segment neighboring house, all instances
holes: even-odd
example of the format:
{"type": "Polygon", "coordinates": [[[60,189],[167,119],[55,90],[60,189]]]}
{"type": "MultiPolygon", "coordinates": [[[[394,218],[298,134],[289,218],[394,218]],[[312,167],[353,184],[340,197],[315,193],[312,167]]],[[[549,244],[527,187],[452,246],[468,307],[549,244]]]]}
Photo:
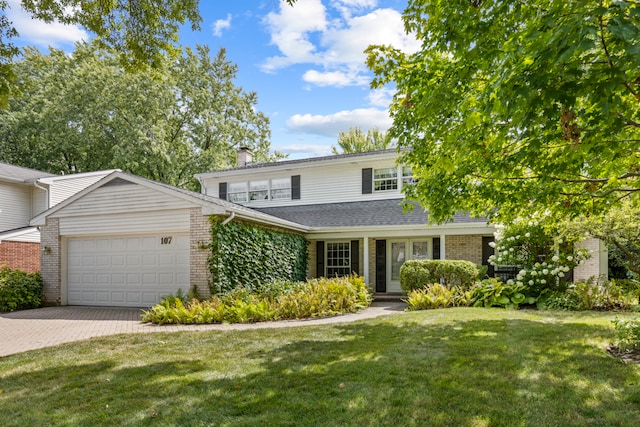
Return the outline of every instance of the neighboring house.
{"type": "Polygon", "coordinates": [[[0,162],[0,266],[4,265],[30,272],[38,271],[40,267],[40,234],[36,228],[29,225],[30,219],[103,177],[112,171],[105,171],[61,176],[8,164],[0,162]]]}
{"type": "Polygon", "coordinates": [[[120,172],[114,172],[33,219],[30,225],[39,227],[42,234],[42,273],[47,302],[65,305],[149,306],[158,302],[161,296],[195,286],[203,297],[209,296],[208,250],[205,246],[211,241],[208,217],[213,216],[226,217],[225,221],[243,220],[304,235],[310,241],[308,277],[331,276],[358,272],[376,293],[400,293],[399,270],[404,261],[410,259],[462,259],[485,265],[493,250],[489,244],[493,239],[494,228],[483,219],[474,219],[462,214],[456,215],[451,223],[428,226],[428,215],[418,206],[406,213],[402,205],[402,186],[411,184],[413,178],[409,169],[396,164],[397,152],[391,150],[258,164],[251,163],[251,152],[242,149],[238,154],[238,168],[196,175],[202,185],[202,195],[120,172]]]}

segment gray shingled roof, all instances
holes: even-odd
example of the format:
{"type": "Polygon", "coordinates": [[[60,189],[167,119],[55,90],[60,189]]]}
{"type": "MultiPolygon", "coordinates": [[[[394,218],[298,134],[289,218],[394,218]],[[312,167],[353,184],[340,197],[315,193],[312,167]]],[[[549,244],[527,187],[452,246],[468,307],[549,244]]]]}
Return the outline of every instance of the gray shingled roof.
{"type": "Polygon", "coordinates": [[[45,172],[27,168],[22,167],[0,162],[0,180],[4,180],[18,182],[25,182],[34,181],[39,178],[50,177],[56,176],[56,175],[45,172]]]}
{"type": "Polygon", "coordinates": [[[220,170],[215,170],[215,171],[196,174],[196,176],[205,175],[209,173],[215,172],[257,169],[259,168],[272,167],[287,165],[291,165],[329,160],[333,160],[345,158],[365,157],[370,156],[388,153],[393,153],[398,151],[394,148],[393,149],[381,150],[365,152],[334,155],[291,160],[285,160],[273,162],[250,163],[244,166],[220,170]]]}
{"type": "MultiPolygon", "coordinates": [[[[403,199],[391,199],[389,200],[322,204],[260,208],[255,209],[264,213],[314,228],[335,227],[382,226],[407,225],[423,225],[428,223],[428,214],[415,203],[414,210],[404,213],[401,203],[403,199]]],[[[453,223],[484,223],[487,219],[471,217],[463,213],[454,215],[453,223]]]]}

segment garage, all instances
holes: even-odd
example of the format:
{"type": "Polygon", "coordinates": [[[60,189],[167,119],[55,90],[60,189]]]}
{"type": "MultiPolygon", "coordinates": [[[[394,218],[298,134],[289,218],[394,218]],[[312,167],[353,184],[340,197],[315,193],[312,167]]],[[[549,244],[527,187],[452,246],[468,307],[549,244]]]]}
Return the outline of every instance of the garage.
{"type": "Polygon", "coordinates": [[[67,304],[74,305],[147,307],[159,302],[162,295],[175,294],[179,288],[186,292],[190,287],[189,252],[189,234],[164,233],[156,234],[68,238],[67,243],[67,304]]]}

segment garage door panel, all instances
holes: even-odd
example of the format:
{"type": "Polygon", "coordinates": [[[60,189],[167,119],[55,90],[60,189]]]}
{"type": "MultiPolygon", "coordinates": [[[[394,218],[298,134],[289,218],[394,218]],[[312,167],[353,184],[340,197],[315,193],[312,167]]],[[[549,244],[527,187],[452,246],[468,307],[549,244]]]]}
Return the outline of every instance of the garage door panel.
{"type": "Polygon", "coordinates": [[[68,304],[75,305],[133,306],[138,307],[150,306],[159,302],[161,296],[176,292],[180,288],[187,291],[190,282],[189,267],[189,234],[167,234],[163,235],[128,236],[83,238],[68,238],[67,288],[68,304]],[[171,236],[169,244],[165,237],[171,236]]]}

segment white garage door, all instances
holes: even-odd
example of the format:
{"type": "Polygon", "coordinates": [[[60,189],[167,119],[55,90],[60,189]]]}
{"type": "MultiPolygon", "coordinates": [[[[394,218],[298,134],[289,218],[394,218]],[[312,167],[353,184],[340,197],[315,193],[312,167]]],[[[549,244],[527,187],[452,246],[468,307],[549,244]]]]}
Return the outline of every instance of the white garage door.
{"type": "Polygon", "coordinates": [[[168,233],[161,235],[132,235],[112,237],[69,238],[68,243],[67,296],[69,305],[125,306],[138,307],[148,307],[159,302],[161,296],[176,292],[180,287],[184,292],[188,291],[190,282],[189,267],[189,234],[174,234],[168,233]]]}

